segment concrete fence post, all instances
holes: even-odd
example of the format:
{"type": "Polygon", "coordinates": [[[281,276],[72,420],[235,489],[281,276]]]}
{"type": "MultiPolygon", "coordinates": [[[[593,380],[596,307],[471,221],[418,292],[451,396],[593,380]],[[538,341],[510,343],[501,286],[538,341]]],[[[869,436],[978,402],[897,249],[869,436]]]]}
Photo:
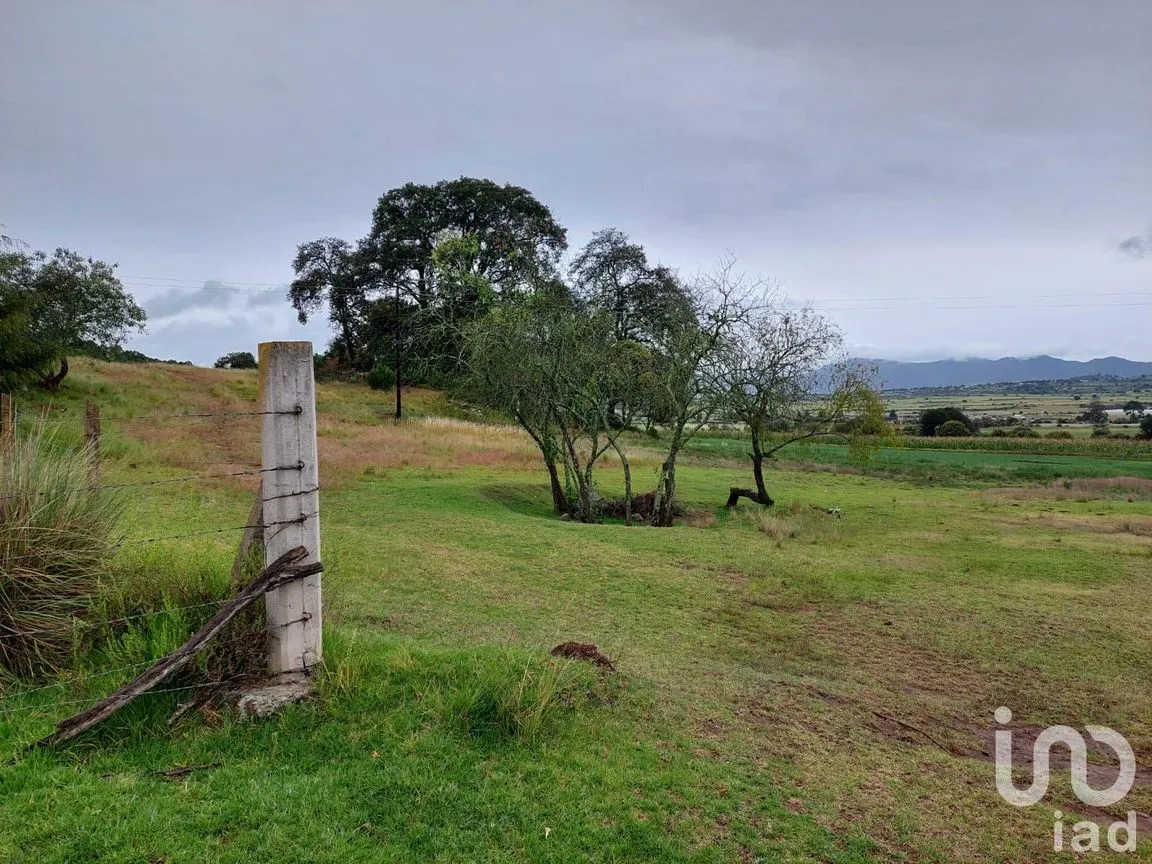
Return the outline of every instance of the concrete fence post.
{"type": "MultiPolygon", "coordinates": [[[[265,562],[270,563],[294,547],[305,546],[309,555],[300,563],[311,563],[320,561],[320,531],[313,350],[310,341],[260,343],[259,348],[259,403],[262,414],[262,508],[265,562]]],[[[321,575],[315,574],[269,591],[266,600],[268,635],[268,670],[271,675],[306,675],[320,662],[322,651],[321,575]]]]}

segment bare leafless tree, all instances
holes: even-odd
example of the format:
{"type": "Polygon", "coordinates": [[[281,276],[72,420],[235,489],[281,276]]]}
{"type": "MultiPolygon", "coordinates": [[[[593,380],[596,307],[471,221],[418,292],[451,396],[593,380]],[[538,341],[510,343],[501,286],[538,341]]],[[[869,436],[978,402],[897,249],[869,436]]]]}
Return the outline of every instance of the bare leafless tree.
{"type": "Polygon", "coordinates": [[[765,506],[774,503],[766,488],[763,472],[764,461],[790,442],[830,433],[854,411],[863,408],[864,389],[869,386],[867,377],[851,364],[827,365],[841,350],[843,338],[833,323],[810,308],[793,309],[777,290],[764,290],[747,316],[738,321],[720,353],[720,372],[728,413],[747,427],[750,436],[755,492],[733,489],[730,505],[740,493],[765,506]],[[792,435],[765,448],[765,436],[770,431],[791,430],[792,435]]]}
{"type": "Polygon", "coordinates": [[[666,526],[672,525],[675,502],[677,459],[685,445],[713,418],[726,400],[726,390],[723,385],[723,351],[737,328],[749,318],[761,286],[737,272],[735,259],[730,256],[719,263],[712,271],[702,274],[683,286],[684,308],[681,313],[666,319],[655,341],[653,388],[649,395],[649,411],[659,419],[667,434],[667,450],[658,474],[651,519],[653,525],[666,526]]]}

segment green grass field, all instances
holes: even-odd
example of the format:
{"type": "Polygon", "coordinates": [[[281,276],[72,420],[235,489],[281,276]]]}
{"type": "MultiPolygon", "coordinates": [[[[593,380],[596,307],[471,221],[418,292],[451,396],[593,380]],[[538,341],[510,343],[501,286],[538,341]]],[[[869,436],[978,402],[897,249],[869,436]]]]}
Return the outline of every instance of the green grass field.
{"type": "MultiPolygon", "coordinates": [[[[317,699],[257,725],[212,718],[165,725],[181,694],[154,694],[65,751],[16,754],[79,703],[112,690],[125,675],[68,683],[26,694],[8,686],[0,705],[0,746],[16,760],[0,770],[0,862],[500,861],[1052,861],[1052,808],[1079,813],[1064,771],[1041,806],[1017,810],[997,797],[987,750],[995,707],[1007,704],[1023,726],[1106,724],[1126,735],[1145,766],[1152,745],[1148,591],[1152,584],[1152,483],[1152,461],[892,449],[876,455],[873,475],[856,474],[831,444],[789,456],[768,475],[776,509],[724,511],[728,487],[750,483],[739,441],[700,439],[682,470],[681,492],[694,517],[671,530],[554,520],[533,449],[516,431],[452,421],[414,420],[397,426],[380,418],[387,396],[343,385],[320,387],[326,655],[317,699]],[[617,662],[617,673],[548,658],[549,648],[566,640],[592,641],[617,662]],[[184,778],[166,779],[151,772],[199,765],[184,778]]],[[[110,416],[189,407],[234,408],[253,396],[254,377],[243,373],[81,364],[63,409],[96,394],[110,416]]],[[[177,476],[179,458],[253,458],[253,427],[107,423],[108,480],[177,476]]],[[[124,549],[117,571],[125,584],[160,583],[171,607],[224,589],[236,537],[219,535],[124,549]]],[[[252,494],[240,477],[134,491],[126,532],[139,538],[243,523],[252,494]]],[[[177,643],[200,619],[174,612],[130,629],[81,661],[76,676],[108,665],[141,662],[177,643]]],[[[636,487],[652,485],[658,453],[635,452],[636,487]]],[[[1140,785],[1114,812],[1152,809],[1152,791],[1140,785]]],[[[607,463],[600,473],[606,494],[618,490],[618,473],[607,463]]],[[[416,409],[434,414],[435,394],[412,394],[416,409]]]]}
{"type": "MultiPolygon", "coordinates": [[[[1123,477],[1152,478],[1152,451],[1141,445],[1127,445],[1123,442],[1105,442],[1113,453],[1131,454],[1142,458],[1108,455],[1078,455],[1074,452],[1027,452],[1046,449],[1065,451],[1091,447],[1102,442],[1071,442],[988,438],[938,440],[924,438],[922,446],[880,447],[863,464],[846,445],[837,443],[797,443],[779,452],[778,460],[783,463],[811,463],[890,473],[926,482],[950,482],[969,481],[989,483],[1032,482],[1050,483],[1059,479],[1123,477]],[[1008,445],[1009,450],[982,449],[1008,445]]],[[[690,442],[690,450],[698,455],[730,460],[746,459],[751,446],[743,440],[725,437],[699,437],[690,442]]],[[[909,444],[922,443],[909,438],[909,444]]]]}

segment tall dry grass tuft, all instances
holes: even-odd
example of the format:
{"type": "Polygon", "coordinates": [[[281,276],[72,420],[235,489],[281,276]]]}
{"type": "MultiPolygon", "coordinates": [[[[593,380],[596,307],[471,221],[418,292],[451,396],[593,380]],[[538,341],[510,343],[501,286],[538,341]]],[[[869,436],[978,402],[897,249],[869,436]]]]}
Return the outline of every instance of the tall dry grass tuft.
{"type": "Polygon", "coordinates": [[[72,656],[76,621],[94,599],[105,574],[105,564],[112,550],[112,533],[122,513],[122,500],[104,490],[91,489],[93,481],[86,453],[64,443],[52,428],[41,426],[19,440],[0,459],[0,675],[33,676],[59,670],[72,656]]]}
{"type": "Polygon", "coordinates": [[[794,540],[810,543],[824,543],[838,540],[841,533],[841,522],[820,508],[794,501],[786,505],[781,505],[771,508],[741,508],[739,514],[760,532],[770,537],[777,548],[783,548],[785,541],[794,540]]]}

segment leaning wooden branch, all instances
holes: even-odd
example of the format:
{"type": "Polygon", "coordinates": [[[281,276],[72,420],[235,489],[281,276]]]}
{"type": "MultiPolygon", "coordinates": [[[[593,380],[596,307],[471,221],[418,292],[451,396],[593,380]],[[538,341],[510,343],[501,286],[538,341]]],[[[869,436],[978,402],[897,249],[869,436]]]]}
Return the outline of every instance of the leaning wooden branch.
{"type": "Polygon", "coordinates": [[[220,608],[216,615],[176,651],[160,660],[134,680],[110,696],[83,712],[59,723],[54,733],[40,741],[36,746],[47,747],[65,742],[93,727],[183,667],[240,612],[268,591],[288,581],[322,572],[320,563],[297,565],[308,553],[304,547],[300,546],[288,551],[267,567],[240,593],[220,608]]]}

